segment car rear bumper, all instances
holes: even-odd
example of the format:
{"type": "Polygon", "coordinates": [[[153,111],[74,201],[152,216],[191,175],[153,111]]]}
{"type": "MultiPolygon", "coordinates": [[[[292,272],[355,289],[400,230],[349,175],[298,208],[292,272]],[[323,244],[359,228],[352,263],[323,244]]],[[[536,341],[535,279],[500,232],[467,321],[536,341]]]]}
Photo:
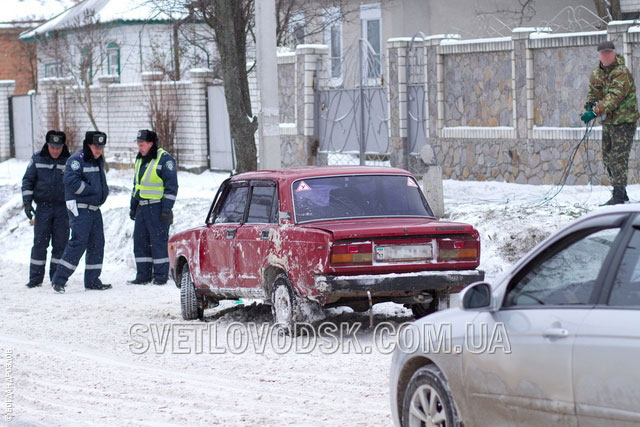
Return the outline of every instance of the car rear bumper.
{"type": "Polygon", "coordinates": [[[315,277],[315,287],[318,292],[325,295],[342,295],[347,296],[354,292],[362,291],[383,292],[439,291],[448,290],[452,292],[457,292],[469,284],[484,280],[485,273],[481,270],[449,270],[447,271],[434,271],[410,273],[374,275],[342,276],[321,275],[315,277]]]}

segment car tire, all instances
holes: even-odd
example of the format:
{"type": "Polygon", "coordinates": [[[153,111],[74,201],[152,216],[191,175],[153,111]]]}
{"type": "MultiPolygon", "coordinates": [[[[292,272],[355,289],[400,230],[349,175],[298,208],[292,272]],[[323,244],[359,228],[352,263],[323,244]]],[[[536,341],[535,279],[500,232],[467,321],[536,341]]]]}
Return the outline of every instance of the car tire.
{"type": "Polygon", "coordinates": [[[197,296],[196,290],[190,274],[189,266],[185,265],[182,270],[180,279],[181,285],[181,306],[182,316],[184,320],[194,320],[198,319],[202,320],[204,316],[204,307],[203,300],[197,296]]]}
{"type": "Polygon", "coordinates": [[[429,425],[443,427],[460,426],[452,395],[445,379],[441,371],[433,365],[426,365],[417,370],[411,378],[407,387],[403,401],[401,426],[406,427],[429,425]]]}
{"type": "Polygon", "coordinates": [[[294,330],[295,325],[298,320],[298,303],[297,298],[294,292],[289,279],[285,274],[279,274],[274,281],[271,293],[271,306],[274,324],[284,329],[294,330]]]}
{"type": "Polygon", "coordinates": [[[415,318],[418,319],[438,311],[439,303],[440,300],[435,295],[430,303],[424,303],[412,304],[410,307],[415,318]]]}

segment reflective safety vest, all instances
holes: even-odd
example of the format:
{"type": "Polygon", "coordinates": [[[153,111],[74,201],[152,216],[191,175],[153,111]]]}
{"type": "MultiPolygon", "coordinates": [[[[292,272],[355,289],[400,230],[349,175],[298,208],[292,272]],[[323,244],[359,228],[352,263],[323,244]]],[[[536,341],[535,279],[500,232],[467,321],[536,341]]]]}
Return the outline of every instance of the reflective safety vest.
{"type": "Polygon", "coordinates": [[[166,151],[159,147],[156,158],[151,160],[144,173],[141,180],[139,172],[142,164],[142,158],[136,159],[135,170],[135,185],[134,192],[137,192],[142,199],[162,199],[164,192],[164,185],[163,180],[157,175],[157,167],[162,156],[166,151]]]}

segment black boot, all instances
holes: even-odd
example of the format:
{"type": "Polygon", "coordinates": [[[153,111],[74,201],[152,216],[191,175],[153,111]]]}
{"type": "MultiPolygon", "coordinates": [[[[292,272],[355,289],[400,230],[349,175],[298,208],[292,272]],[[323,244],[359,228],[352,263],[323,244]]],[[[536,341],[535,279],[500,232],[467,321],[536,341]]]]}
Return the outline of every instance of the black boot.
{"type": "Polygon", "coordinates": [[[150,283],[150,281],[149,280],[145,280],[133,279],[135,280],[131,280],[127,281],[127,284],[134,285],[146,285],[150,283]]]}
{"type": "Polygon", "coordinates": [[[612,198],[604,204],[601,206],[607,206],[620,204],[624,204],[625,202],[625,187],[619,186],[613,186],[612,198]]]}
{"type": "Polygon", "coordinates": [[[629,198],[627,194],[626,187],[623,187],[623,199],[625,202],[629,202],[629,198]]]}
{"type": "Polygon", "coordinates": [[[58,293],[64,293],[65,291],[65,285],[53,283],[52,286],[54,291],[58,293]]]}
{"type": "Polygon", "coordinates": [[[98,279],[97,281],[89,285],[85,284],[85,290],[105,290],[110,289],[113,287],[109,284],[104,284],[98,279]]]}
{"type": "Polygon", "coordinates": [[[153,282],[154,285],[164,285],[168,282],[166,280],[162,280],[154,279],[153,282]]]}
{"type": "Polygon", "coordinates": [[[32,281],[30,280],[26,285],[26,287],[31,288],[40,287],[42,284],[42,282],[38,282],[32,281]]]}

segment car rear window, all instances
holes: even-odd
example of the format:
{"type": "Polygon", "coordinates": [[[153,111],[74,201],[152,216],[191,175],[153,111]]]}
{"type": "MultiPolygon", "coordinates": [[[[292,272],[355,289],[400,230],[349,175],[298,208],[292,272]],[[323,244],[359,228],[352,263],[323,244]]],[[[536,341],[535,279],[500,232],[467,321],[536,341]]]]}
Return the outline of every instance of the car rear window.
{"type": "Polygon", "coordinates": [[[421,194],[417,182],[411,177],[404,175],[352,175],[344,176],[313,178],[298,180],[292,184],[296,222],[302,222],[349,218],[372,217],[433,217],[432,212],[421,194]]]}

